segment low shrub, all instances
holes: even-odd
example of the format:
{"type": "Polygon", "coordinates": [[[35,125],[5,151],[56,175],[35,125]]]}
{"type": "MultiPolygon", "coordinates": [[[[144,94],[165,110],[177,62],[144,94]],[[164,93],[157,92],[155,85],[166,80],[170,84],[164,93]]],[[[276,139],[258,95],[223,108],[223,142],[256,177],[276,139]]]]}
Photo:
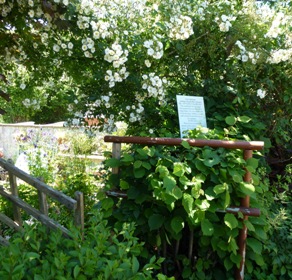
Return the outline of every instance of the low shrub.
{"type": "Polygon", "coordinates": [[[163,259],[158,259],[154,256],[149,259],[147,263],[142,264],[139,258],[144,249],[143,244],[133,234],[135,228],[134,224],[124,224],[120,232],[110,227],[107,222],[98,211],[94,211],[85,230],[84,240],[81,240],[80,232],[72,228],[73,233],[71,239],[63,238],[60,232],[54,231],[49,232],[46,228],[36,223],[30,226],[26,225],[24,234],[16,234],[10,238],[10,245],[1,249],[0,254],[1,259],[0,268],[0,278],[4,280],[13,279],[29,279],[46,280],[65,279],[63,280],[76,279],[80,280],[87,279],[138,279],[152,279],[157,276],[161,280],[166,279],[170,279],[159,273],[160,265],[163,259]]]}

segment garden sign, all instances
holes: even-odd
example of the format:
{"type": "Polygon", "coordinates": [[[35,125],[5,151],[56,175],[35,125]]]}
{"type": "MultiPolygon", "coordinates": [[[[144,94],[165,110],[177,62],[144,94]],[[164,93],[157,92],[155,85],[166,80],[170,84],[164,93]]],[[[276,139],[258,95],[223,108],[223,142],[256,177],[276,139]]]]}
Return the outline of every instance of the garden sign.
{"type": "Polygon", "coordinates": [[[206,120],[205,110],[203,97],[193,96],[189,96],[177,95],[176,97],[177,101],[178,111],[180,130],[180,134],[181,138],[183,138],[188,130],[190,130],[194,129],[198,126],[207,127],[206,120]]]}

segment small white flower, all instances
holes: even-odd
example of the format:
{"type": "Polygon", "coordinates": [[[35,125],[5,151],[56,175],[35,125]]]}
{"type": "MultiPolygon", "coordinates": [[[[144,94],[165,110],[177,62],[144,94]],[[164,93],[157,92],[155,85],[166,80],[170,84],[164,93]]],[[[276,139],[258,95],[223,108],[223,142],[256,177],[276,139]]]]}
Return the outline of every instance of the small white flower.
{"type": "Polygon", "coordinates": [[[28,13],[31,18],[34,17],[34,13],[35,14],[33,10],[30,10],[29,13],[28,13]]]}
{"type": "Polygon", "coordinates": [[[147,51],[147,54],[151,56],[153,56],[154,52],[155,51],[151,48],[150,47],[147,51]]]}
{"type": "Polygon", "coordinates": [[[248,56],[244,54],[245,55],[242,55],[241,59],[243,62],[247,62],[248,60],[248,56]]]}
{"type": "Polygon", "coordinates": [[[261,98],[262,100],[266,95],[266,91],[262,90],[263,89],[258,89],[257,92],[257,96],[261,98]]]}
{"type": "Polygon", "coordinates": [[[68,49],[73,49],[73,44],[74,43],[70,42],[68,44],[68,49]]]}
{"type": "Polygon", "coordinates": [[[148,68],[151,67],[151,64],[149,60],[145,60],[145,64],[148,68]]]}
{"type": "Polygon", "coordinates": [[[55,52],[59,52],[60,48],[59,45],[55,44],[53,47],[53,49],[55,52]]]}
{"type": "Polygon", "coordinates": [[[24,83],[20,84],[20,87],[23,91],[26,87],[26,84],[22,84],[24,83]]]}

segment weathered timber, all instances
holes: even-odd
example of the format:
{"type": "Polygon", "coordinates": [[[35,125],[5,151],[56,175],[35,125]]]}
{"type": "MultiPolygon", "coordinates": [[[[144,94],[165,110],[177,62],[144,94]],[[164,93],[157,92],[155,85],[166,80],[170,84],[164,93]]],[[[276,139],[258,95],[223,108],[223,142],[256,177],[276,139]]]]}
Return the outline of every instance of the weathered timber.
{"type": "Polygon", "coordinates": [[[69,209],[74,211],[77,206],[77,202],[73,199],[71,197],[67,196],[61,192],[58,191],[45,184],[45,183],[21,170],[10,163],[1,158],[0,159],[0,166],[1,166],[9,172],[12,172],[14,176],[15,176],[34,187],[38,190],[48,195],[54,199],[67,207],[69,209]]]}
{"type": "MultiPolygon", "coordinates": [[[[13,196],[18,196],[18,191],[16,178],[12,172],[10,171],[8,171],[9,177],[10,186],[10,190],[13,196]]],[[[17,206],[13,204],[12,206],[13,210],[14,221],[20,225],[21,227],[22,225],[22,220],[20,210],[17,206]]],[[[10,164],[13,164],[13,161],[11,160],[6,161],[10,164]]]]}
{"type": "Polygon", "coordinates": [[[70,238],[71,234],[69,230],[58,223],[52,219],[48,217],[36,209],[32,207],[28,204],[18,197],[12,195],[4,190],[4,188],[0,188],[0,194],[24,210],[29,214],[38,220],[49,228],[56,230],[60,230],[63,234],[65,236],[70,238]]]}
{"type": "Polygon", "coordinates": [[[0,245],[4,246],[8,246],[9,244],[9,243],[6,239],[1,236],[0,237],[0,245]]]}
{"type": "Polygon", "coordinates": [[[0,221],[4,223],[10,227],[11,228],[17,231],[23,231],[23,228],[17,223],[5,215],[6,214],[0,213],[0,221]]]}
{"type": "Polygon", "coordinates": [[[77,206],[75,210],[74,217],[74,223],[76,227],[81,227],[82,232],[84,229],[84,197],[82,192],[77,191],[76,193],[75,191],[75,198],[77,202],[77,206]]]}

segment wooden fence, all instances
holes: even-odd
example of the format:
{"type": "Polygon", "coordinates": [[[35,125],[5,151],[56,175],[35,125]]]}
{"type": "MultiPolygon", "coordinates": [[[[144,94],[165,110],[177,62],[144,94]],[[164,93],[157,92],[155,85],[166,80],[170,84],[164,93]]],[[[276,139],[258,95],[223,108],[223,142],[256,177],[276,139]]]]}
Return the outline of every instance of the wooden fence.
{"type": "MultiPolygon", "coordinates": [[[[168,138],[152,138],[148,137],[126,136],[105,136],[103,141],[112,143],[112,157],[119,159],[121,155],[121,143],[129,144],[152,145],[180,146],[183,140],[187,141],[192,146],[199,147],[203,147],[207,146],[215,148],[238,149],[243,150],[243,158],[246,160],[252,157],[253,150],[262,150],[264,146],[264,142],[260,141],[230,141],[216,140],[194,139],[168,138]]],[[[239,235],[238,242],[238,253],[241,257],[241,262],[239,268],[236,269],[235,274],[235,280],[244,280],[244,273],[246,249],[247,231],[247,227],[243,221],[239,235]]],[[[223,210],[223,211],[234,214],[242,213],[243,217],[242,221],[247,220],[249,216],[260,216],[260,210],[255,208],[250,208],[250,196],[246,196],[240,200],[240,207],[229,207],[223,210]]],[[[251,174],[247,169],[243,179],[246,183],[251,181],[251,174]]],[[[127,194],[119,192],[115,193],[114,191],[107,194],[126,198],[127,194]]],[[[113,174],[118,174],[120,169],[114,168],[112,169],[113,174]]]]}
{"type": "MultiPolygon", "coordinates": [[[[75,192],[75,200],[61,192],[54,189],[38,179],[28,174],[15,166],[11,160],[6,161],[0,157],[0,166],[8,172],[9,180],[9,186],[10,190],[5,189],[4,186],[0,186],[0,195],[12,202],[13,212],[13,219],[0,212],[0,221],[10,227],[18,231],[23,230],[23,223],[20,210],[21,209],[51,229],[60,230],[66,238],[71,236],[71,232],[59,223],[48,216],[48,207],[47,196],[53,199],[66,207],[73,212],[74,225],[79,228],[83,234],[84,226],[84,202],[83,193],[79,192],[75,192]],[[39,209],[34,208],[19,197],[18,194],[17,177],[38,190],[39,209]]],[[[8,243],[4,238],[0,236],[0,244],[4,245],[8,245],[8,243]]]]}

